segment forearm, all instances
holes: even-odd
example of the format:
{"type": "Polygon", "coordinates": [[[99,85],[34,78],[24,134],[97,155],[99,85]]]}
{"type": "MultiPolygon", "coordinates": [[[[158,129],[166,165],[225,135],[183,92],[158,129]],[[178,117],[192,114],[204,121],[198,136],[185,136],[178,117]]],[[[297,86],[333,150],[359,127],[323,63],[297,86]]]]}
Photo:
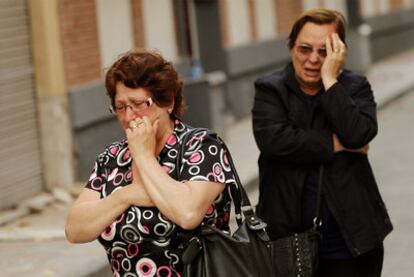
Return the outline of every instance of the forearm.
{"type": "Polygon", "coordinates": [[[123,199],[125,199],[122,193],[116,192],[105,198],[101,199],[80,202],[74,204],[69,213],[66,226],[66,236],[69,241],[73,243],[81,243],[93,241],[125,211],[129,206],[128,202],[123,199]]]}
{"type": "MultiPolygon", "coordinates": [[[[155,205],[165,216],[178,225],[186,229],[197,226],[201,221],[209,205],[205,205],[206,201],[196,201],[198,199],[189,183],[185,183],[177,181],[172,178],[162,169],[157,160],[153,157],[149,157],[143,158],[142,156],[136,160],[145,188],[155,205]]],[[[211,202],[215,199],[213,198],[211,202]]]]}
{"type": "Polygon", "coordinates": [[[337,134],[344,146],[351,149],[359,148],[369,143],[375,136],[378,130],[376,118],[376,105],[372,93],[368,84],[366,84],[361,87],[351,96],[340,83],[336,83],[332,88],[321,96],[321,107],[328,120],[329,121],[333,132],[337,134]]]}
{"type": "Polygon", "coordinates": [[[301,163],[318,163],[330,161],[333,157],[333,148],[332,144],[331,133],[327,131],[307,130],[303,130],[299,128],[294,128],[287,124],[283,126],[278,126],[275,124],[269,124],[269,127],[264,128],[260,128],[260,125],[265,123],[256,123],[257,121],[253,118],[254,132],[255,138],[262,155],[270,159],[286,162],[301,163]]]}

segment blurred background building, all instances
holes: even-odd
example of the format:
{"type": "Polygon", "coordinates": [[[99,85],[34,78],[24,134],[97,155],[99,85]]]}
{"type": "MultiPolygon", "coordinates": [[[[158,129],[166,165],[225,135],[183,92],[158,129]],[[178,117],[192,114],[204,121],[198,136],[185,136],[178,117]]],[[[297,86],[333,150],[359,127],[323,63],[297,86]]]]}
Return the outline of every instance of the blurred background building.
{"type": "Polygon", "coordinates": [[[363,72],[372,64],[404,50],[414,47],[414,0],[183,0],[0,0],[0,158],[0,209],[10,208],[24,200],[57,188],[68,190],[77,182],[86,182],[96,156],[109,143],[124,136],[116,120],[109,112],[103,81],[105,70],[121,53],[136,47],[156,49],[175,64],[184,78],[184,88],[188,109],[185,120],[192,125],[210,127],[224,135],[227,127],[249,116],[254,94],[253,82],[257,76],[284,66],[289,59],[286,37],[295,18],[305,9],[320,7],[336,9],[345,15],[350,26],[347,40],[350,50],[347,61],[348,68],[363,72]]]}

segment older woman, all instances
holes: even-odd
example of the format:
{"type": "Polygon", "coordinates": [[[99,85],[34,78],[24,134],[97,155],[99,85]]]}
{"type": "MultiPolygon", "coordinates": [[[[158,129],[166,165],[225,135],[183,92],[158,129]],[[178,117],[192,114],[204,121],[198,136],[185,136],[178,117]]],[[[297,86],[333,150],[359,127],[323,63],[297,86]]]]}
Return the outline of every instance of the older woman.
{"type": "Polygon", "coordinates": [[[229,229],[230,199],[226,185],[234,182],[233,174],[227,163],[226,154],[221,144],[206,132],[200,132],[193,134],[188,145],[181,145],[182,138],[190,129],[179,119],[185,109],[182,93],[182,82],[172,64],[155,52],[142,50],[127,53],[112,65],[106,76],[106,87],[111,103],[111,110],[116,114],[127,138],[110,144],[97,158],[93,171],[87,184],[69,212],[66,228],[67,239],[73,243],[83,243],[98,239],[105,249],[115,276],[181,276],[181,270],[178,246],[177,232],[182,229],[194,229],[202,223],[214,224],[221,229],[229,229]],[[182,147],[185,147],[184,158],[179,164],[181,168],[176,168],[176,156],[182,147]]]}
{"type": "Polygon", "coordinates": [[[316,276],[381,276],[383,260],[383,241],[393,228],[385,205],[382,199],[367,156],[369,143],[373,140],[377,133],[376,105],[372,89],[366,77],[342,68],[347,54],[347,47],[345,43],[346,23],[343,15],[336,11],[325,9],[316,9],[303,12],[293,25],[287,42],[292,60],[285,68],[258,79],[255,83],[256,92],[253,110],[253,128],[256,141],[261,152],[259,160],[260,174],[260,194],[257,212],[268,224],[267,230],[271,238],[275,239],[308,229],[313,225],[317,207],[319,175],[319,169],[322,164],[324,168],[321,208],[322,238],[319,249],[319,269],[316,276]]]}

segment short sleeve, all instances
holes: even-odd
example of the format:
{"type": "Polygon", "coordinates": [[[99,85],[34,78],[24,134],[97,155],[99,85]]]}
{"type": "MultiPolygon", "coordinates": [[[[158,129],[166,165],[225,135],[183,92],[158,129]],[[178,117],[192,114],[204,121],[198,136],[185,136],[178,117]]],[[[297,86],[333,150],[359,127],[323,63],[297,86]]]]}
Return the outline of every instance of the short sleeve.
{"type": "Polygon", "coordinates": [[[226,184],[234,183],[235,181],[234,175],[228,159],[228,154],[223,144],[216,136],[209,133],[205,130],[201,130],[198,132],[194,133],[184,146],[185,148],[182,163],[180,167],[180,178],[182,181],[187,180],[208,181],[226,184]]]}
{"type": "Polygon", "coordinates": [[[88,188],[98,192],[102,195],[102,192],[103,194],[106,183],[106,175],[105,173],[103,160],[104,158],[104,154],[100,154],[97,158],[93,167],[92,172],[86,185],[85,188],[88,188]]]}

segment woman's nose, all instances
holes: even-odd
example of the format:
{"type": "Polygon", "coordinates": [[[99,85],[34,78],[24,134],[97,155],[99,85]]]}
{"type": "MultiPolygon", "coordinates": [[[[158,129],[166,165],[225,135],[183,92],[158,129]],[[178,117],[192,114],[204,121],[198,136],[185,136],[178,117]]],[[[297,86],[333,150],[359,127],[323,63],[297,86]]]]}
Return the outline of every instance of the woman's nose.
{"type": "Polygon", "coordinates": [[[312,63],[316,63],[320,60],[319,53],[318,55],[317,51],[312,51],[312,52],[309,57],[309,59],[312,63]]]}
{"type": "Polygon", "coordinates": [[[137,114],[136,113],[132,108],[133,107],[127,106],[126,107],[125,112],[125,116],[128,122],[132,120],[135,120],[137,118],[137,114]]]}

